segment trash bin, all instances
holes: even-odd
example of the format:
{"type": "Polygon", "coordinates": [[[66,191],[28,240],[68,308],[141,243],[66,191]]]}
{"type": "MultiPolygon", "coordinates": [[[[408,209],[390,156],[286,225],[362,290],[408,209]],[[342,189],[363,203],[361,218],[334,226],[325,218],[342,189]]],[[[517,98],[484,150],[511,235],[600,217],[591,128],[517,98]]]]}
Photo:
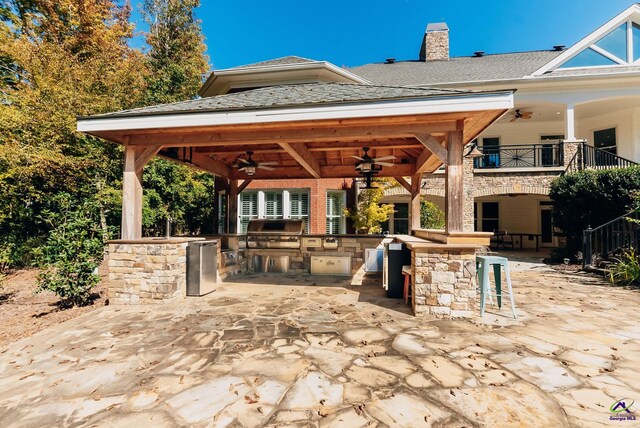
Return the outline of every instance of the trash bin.
{"type": "Polygon", "coordinates": [[[384,258],[386,257],[385,263],[384,282],[386,285],[388,298],[403,298],[404,284],[404,278],[402,272],[402,267],[405,265],[411,265],[411,253],[405,245],[401,243],[392,243],[385,244],[384,258]]]}
{"type": "Polygon", "coordinates": [[[215,291],[217,284],[217,241],[198,241],[190,242],[187,247],[187,273],[186,277],[187,287],[187,296],[201,296],[215,291]]]}

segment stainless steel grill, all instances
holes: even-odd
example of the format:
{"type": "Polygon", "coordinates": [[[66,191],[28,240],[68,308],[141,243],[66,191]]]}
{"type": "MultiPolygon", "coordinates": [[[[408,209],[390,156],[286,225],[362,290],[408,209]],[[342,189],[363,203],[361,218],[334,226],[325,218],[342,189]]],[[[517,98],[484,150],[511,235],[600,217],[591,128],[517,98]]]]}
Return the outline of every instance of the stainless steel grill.
{"type": "Polygon", "coordinates": [[[300,248],[301,242],[301,238],[304,228],[304,224],[303,220],[287,219],[260,219],[250,221],[247,228],[247,244],[249,248],[288,249],[295,249],[300,248]]]}

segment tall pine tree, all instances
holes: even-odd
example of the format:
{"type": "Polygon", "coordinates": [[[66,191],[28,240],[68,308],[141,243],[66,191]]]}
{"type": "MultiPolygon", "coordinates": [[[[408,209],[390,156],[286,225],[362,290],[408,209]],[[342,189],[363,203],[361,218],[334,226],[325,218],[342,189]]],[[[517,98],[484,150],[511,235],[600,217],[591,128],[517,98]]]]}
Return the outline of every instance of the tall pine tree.
{"type": "Polygon", "coordinates": [[[208,59],[205,54],[206,48],[201,28],[200,21],[196,19],[195,10],[200,4],[200,0],[145,0],[143,6],[143,14],[150,29],[146,35],[146,42],[149,47],[147,58],[150,73],[148,79],[147,103],[153,104],[187,100],[195,97],[198,90],[208,69],[208,59]]]}

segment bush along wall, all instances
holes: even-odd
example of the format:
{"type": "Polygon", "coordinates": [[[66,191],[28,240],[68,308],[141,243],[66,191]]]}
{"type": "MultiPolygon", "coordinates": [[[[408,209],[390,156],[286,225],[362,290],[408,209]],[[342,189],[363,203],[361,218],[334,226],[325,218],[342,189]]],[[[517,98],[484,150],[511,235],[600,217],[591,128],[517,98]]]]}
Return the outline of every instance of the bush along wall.
{"type": "Polygon", "coordinates": [[[554,224],[566,236],[567,244],[567,250],[573,253],[581,250],[582,242],[582,231],[590,227],[596,227],[620,216],[634,208],[640,195],[640,166],[608,170],[586,170],[561,176],[552,182],[550,196],[554,206],[554,224]]]}

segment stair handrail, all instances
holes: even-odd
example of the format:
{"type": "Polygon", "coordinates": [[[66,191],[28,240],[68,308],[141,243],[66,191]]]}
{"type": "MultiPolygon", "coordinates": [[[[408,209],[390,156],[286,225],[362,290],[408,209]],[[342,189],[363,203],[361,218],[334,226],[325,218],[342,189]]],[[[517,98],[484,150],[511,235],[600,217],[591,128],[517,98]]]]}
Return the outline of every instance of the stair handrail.
{"type": "Polygon", "coordinates": [[[595,233],[613,224],[622,220],[639,220],[640,209],[634,209],[616,218],[594,228],[589,227],[585,230],[583,230],[583,267],[592,265],[593,261],[593,245],[592,238],[595,233]]]}
{"type": "Polygon", "coordinates": [[[588,144],[583,140],[579,145],[578,149],[569,162],[562,175],[576,171],[580,171],[592,167],[603,167],[603,169],[618,168],[623,168],[638,165],[638,163],[636,162],[588,144]],[[595,159],[599,156],[612,162],[611,164],[597,165],[595,159]]]}

